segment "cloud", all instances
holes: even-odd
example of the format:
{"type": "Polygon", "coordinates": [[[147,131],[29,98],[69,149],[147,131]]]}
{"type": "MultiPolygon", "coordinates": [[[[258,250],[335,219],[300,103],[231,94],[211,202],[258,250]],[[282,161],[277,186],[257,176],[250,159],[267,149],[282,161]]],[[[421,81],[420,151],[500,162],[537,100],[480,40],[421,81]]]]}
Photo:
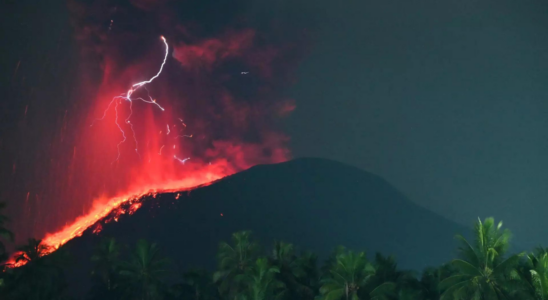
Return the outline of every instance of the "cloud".
{"type": "Polygon", "coordinates": [[[202,69],[211,71],[215,66],[227,60],[237,58],[245,58],[245,54],[248,54],[253,51],[253,44],[255,35],[255,31],[251,29],[247,29],[237,32],[233,30],[229,30],[217,38],[208,38],[192,43],[177,43],[174,48],[173,57],[179,61],[183,67],[194,69],[202,69]]]}

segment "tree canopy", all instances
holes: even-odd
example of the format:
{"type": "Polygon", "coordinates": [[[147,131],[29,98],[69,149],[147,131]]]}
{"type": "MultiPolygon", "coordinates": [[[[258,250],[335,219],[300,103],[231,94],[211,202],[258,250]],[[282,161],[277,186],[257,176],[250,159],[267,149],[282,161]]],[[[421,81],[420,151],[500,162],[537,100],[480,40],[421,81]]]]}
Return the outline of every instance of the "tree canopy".
{"type": "MultiPolygon", "coordinates": [[[[511,238],[510,231],[491,218],[475,222],[472,242],[459,235],[455,236],[460,244],[457,258],[443,265],[426,268],[421,272],[399,269],[396,258],[377,253],[369,259],[363,248],[356,251],[340,246],[319,266],[317,256],[310,252],[299,251],[295,245],[284,241],[275,241],[272,247],[263,250],[250,231],[234,232],[231,242],[220,242],[217,254],[217,270],[210,270],[175,268],[171,260],[164,256],[160,246],[156,243],[141,239],[131,247],[121,244],[115,238],[105,237],[96,246],[90,259],[94,267],[90,274],[92,285],[85,299],[110,299],[169,300],[182,299],[207,300],[431,300],[548,300],[548,249],[540,247],[528,254],[522,253],[512,254],[508,252],[511,238]]],[[[75,264],[63,248],[53,251],[36,239],[29,239],[27,244],[20,246],[12,257],[27,264],[18,268],[8,268],[0,274],[0,299],[22,299],[49,300],[68,299],[64,268],[69,264],[75,264]]],[[[13,235],[4,226],[7,218],[0,214],[0,233],[10,241],[13,235]]]]}

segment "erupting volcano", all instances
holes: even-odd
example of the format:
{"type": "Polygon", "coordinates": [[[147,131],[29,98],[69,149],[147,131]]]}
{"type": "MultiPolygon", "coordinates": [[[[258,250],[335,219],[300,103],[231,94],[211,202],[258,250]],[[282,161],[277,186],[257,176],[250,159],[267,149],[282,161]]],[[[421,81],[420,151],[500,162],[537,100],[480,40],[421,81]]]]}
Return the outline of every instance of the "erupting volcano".
{"type": "MultiPolygon", "coordinates": [[[[195,170],[185,178],[178,180],[174,180],[152,183],[135,187],[125,195],[121,195],[108,199],[100,199],[89,213],[77,218],[73,223],[67,226],[60,231],[47,235],[42,242],[51,249],[56,249],[74,237],[79,236],[88,228],[109,214],[112,210],[129,201],[132,205],[128,213],[132,213],[141,206],[139,201],[145,194],[160,192],[175,191],[184,189],[203,184],[227,175],[226,170],[215,169],[216,164],[213,168],[200,166],[201,170],[195,170]]],[[[127,141],[126,133],[122,126],[126,125],[130,128],[135,146],[135,152],[139,155],[139,146],[134,127],[131,118],[133,114],[132,106],[134,101],[141,101],[146,103],[155,105],[164,112],[166,110],[159,104],[147,93],[149,99],[145,99],[141,97],[132,97],[134,93],[138,92],[141,88],[146,89],[146,85],[149,84],[160,75],[168,57],[169,47],[166,39],[162,36],[161,38],[165,45],[165,56],[158,73],[148,80],[133,84],[127,92],[119,96],[114,97],[107,107],[102,117],[95,121],[100,121],[104,120],[111,107],[114,107],[114,122],[122,135],[122,139],[116,146],[118,152],[116,159],[113,163],[119,160],[121,153],[119,147],[127,141]],[[123,117],[119,115],[119,106],[124,102],[129,102],[129,114],[123,117]],[[124,122],[120,123],[123,118],[124,122]]],[[[185,136],[180,134],[184,127],[172,135],[176,138],[185,136]]],[[[180,161],[174,153],[173,158],[184,164],[190,157],[180,161]]],[[[166,123],[167,130],[166,135],[171,134],[170,125],[166,123]]],[[[162,156],[161,149],[166,145],[162,145],[157,155],[162,156]]],[[[173,149],[177,149],[174,143],[173,149]]],[[[184,124],[182,118],[180,123],[184,124]]],[[[174,128],[178,126],[172,124],[174,128]]]]}
{"type": "Polygon", "coordinates": [[[283,44],[272,34],[228,21],[214,30],[205,31],[192,22],[185,23],[161,2],[152,8],[129,3],[110,6],[100,3],[70,1],[73,23],[80,52],[77,76],[72,81],[70,103],[57,124],[58,130],[50,140],[46,167],[36,168],[36,184],[26,192],[20,219],[33,219],[31,223],[16,223],[18,243],[30,236],[41,238],[53,251],[117,209],[117,213],[132,213],[141,206],[140,199],[145,195],[186,190],[206,184],[258,164],[282,162],[289,159],[288,138],[276,129],[276,123],[294,109],[294,101],[281,95],[279,89],[294,79],[290,75],[302,53],[302,48],[285,36],[283,44]],[[127,25],[135,23],[132,18],[144,12],[144,20],[134,27],[127,25]],[[100,20],[89,18],[89,13],[101,16],[100,20]],[[129,209],[119,209],[123,203],[129,209]],[[108,27],[99,25],[108,21],[108,27]]]}

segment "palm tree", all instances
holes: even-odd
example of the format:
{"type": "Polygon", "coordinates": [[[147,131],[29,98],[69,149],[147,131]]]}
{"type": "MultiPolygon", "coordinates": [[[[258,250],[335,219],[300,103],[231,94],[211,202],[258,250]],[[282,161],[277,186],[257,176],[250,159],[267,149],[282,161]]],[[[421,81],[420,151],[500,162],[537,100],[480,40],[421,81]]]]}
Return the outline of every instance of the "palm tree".
{"type": "Polygon", "coordinates": [[[271,258],[271,264],[279,269],[279,272],[276,277],[287,286],[287,297],[290,299],[314,299],[315,289],[314,281],[307,280],[308,278],[313,279],[313,276],[317,276],[315,273],[315,257],[305,253],[303,256],[299,257],[295,254],[295,250],[293,245],[285,242],[275,242],[271,258]]]}
{"type": "Polygon", "coordinates": [[[301,282],[304,288],[299,289],[298,293],[299,295],[299,299],[314,299],[318,290],[320,286],[320,281],[317,263],[317,256],[310,252],[304,252],[297,258],[300,269],[304,271],[304,276],[297,279],[301,282]]]}
{"type": "Polygon", "coordinates": [[[511,287],[519,283],[519,275],[515,268],[519,262],[520,258],[522,254],[513,255],[505,259],[505,255],[509,246],[510,234],[508,229],[502,230],[502,221],[495,226],[495,222],[493,218],[486,218],[484,222],[479,221],[475,224],[474,231],[476,240],[473,246],[462,235],[456,235],[462,245],[459,249],[462,258],[453,260],[452,264],[457,270],[457,274],[444,279],[440,284],[440,288],[444,291],[440,300],[451,299],[506,299],[513,292],[511,287]]]}
{"type": "Polygon", "coordinates": [[[219,247],[218,254],[218,271],[214,273],[213,280],[218,285],[220,295],[233,300],[238,292],[245,290],[245,285],[242,281],[242,275],[249,271],[255,262],[258,256],[259,250],[259,245],[250,239],[251,233],[250,231],[235,232],[232,236],[232,245],[222,242],[219,247]]]}
{"type": "Polygon", "coordinates": [[[369,294],[372,300],[408,299],[417,299],[421,293],[420,289],[420,285],[414,273],[409,271],[404,271],[398,270],[396,261],[393,256],[385,256],[377,252],[373,265],[375,272],[368,282],[366,290],[371,291],[369,294]]]}
{"type": "Polygon", "coordinates": [[[270,265],[267,258],[259,258],[244,275],[241,275],[246,284],[247,288],[243,293],[239,294],[237,298],[243,300],[273,300],[280,299],[283,297],[285,289],[285,285],[275,277],[280,271],[278,267],[270,265]]]}
{"type": "MultiPolygon", "coordinates": [[[[2,202],[0,202],[0,237],[10,241],[13,241],[13,237],[14,237],[13,233],[6,228],[6,224],[9,220],[8,217],[2,214],[2,210],[6,208],[6,204],[2,202]]],[[[0,262],[4,261],[8,258],[7,255],[5,246],[1,240],[0,241],[0,262]]]]}
{"type": "Polygon", "coordinates": [[[534,252],[528,255],[524,263],[520,266],[522,277],[525,279],[524,282],[531,298],[540,300],[544,300],[548,299],[548,249],[541,248],[537,248],[534,252]]]}
{"type": "Polygon", "coordinates": [[[176,286],[176,290],[178,295],[178,299],[208,300],[218,299],[218,297],[214,283],[213,283],[211,274],[204,270],[190,270],[182,275],[182,282],[176,286]]]}
{"type": "Polygon", "coordinates": [[[95,249],[95,251],[90,260],[94,263],[94,269],[92,272],[93,275],[97,275],[102,279],[106,286],[108,290],[113,289],[112,282],[112,278],[116,273],[120,263],[118,259],[120,254],[120,246],[116,242],[115,238],[106,238],[101,240],[99,244],[95,249]]]}
{"type": "Polygon", "coordinates": [[[420,283],[421,288],[422,292],[421,293],[424,300],[436,300],[440,299],[442,293],[439,288],[439,283],[445,279],[455,274],[457,270],[450,264],[445,264],[441,266],[434,268],[428,268],[423,271],[420,283]]]}
{"type": "Polygon", "coordinates": [[[7,299],[28,299],[39,300],[60,299],[62,296],[66,287],[63,268],[69,261],[69,257],[63,248],[59,249],[55,252],[50,254],[51,248],[42,244],[40,240],[33,239],[29,239],[28,244],[18,248],[19,253],[16,257],[16,262],[25,262],[25,265],[18,268],[10,270],[9,274],[5,279],[7,299]]]}
{"type": "Polygon", "coordinates": [[[94,284],[90,292],[92,298],[97,299],[119,299],[118,288],[118,275],[120,264],[119,258],[120,252],[120,247],[114,238],[103,238],[96,247],[90,260],[95,264],[91,273],[94,284]]]}
{"type": "Polygon", "coordinates": [[[44,256],[48,254],[52,251],[52,248],[46,245],[42,244],[42,240],[38,240],[33,238],[28,239],[28,244],[21,246],[17,249],[18,252],[15,258],[16,263],[21,262],[27,263],[38,260],[39,258],[44,256]]]}
{"type": "Polygon", "coordinates": [[[120,275],[125,281],[126,292],[134,299],[151,300],[160,298],[163,285],[163,277],[168,272],[167,267],[169,260],[161,256],[157,244],[141,239],[137,243],[128,261],[122,263],[121,268],[120,275]]]}
{"type": "Polygon", "coordinates": [[[322,281],[322,285],[320,289],[321,299],[328,300],[350,299],[355,300],[359,300],[358,292],[360,288],[363,288],[374,273],[374,269],[367,259],[365,252],[355,253],[351,251],[346,251],[343,247],[339,247],[333,256],[329,259],[327,268],[328,272],[322,281]]]}

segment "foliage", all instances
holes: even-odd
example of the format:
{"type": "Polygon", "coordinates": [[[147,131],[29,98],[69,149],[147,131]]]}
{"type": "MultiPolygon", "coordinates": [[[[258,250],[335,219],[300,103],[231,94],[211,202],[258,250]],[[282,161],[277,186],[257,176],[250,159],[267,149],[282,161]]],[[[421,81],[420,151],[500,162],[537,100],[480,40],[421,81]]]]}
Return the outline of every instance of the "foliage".
{"type": "MultiPolygon", "coordinates": [[[[2,202],[0,202],[0,237],[5,239],[9,241],[13,241],[14,236],[12,232],[6,228],[6,225],[9,220],[8,217],[2,214],[2,210],[4,210],[6,206],[6,204],[2,202]]],[[[1,262],[5,261],[8,257],[7,255],[5,246],[1,239],[0,240],[0,262],[1,262]]]]}
{"type": "MultiPolygon", "coordinates": [[[[317,264],[317,256],[308,252],[298,254],[293,244],[276,241],[270,253],[263,253],[248,231],[233,233],[231,243],[221,243],[217,253],[218,267],[213,274],[205,270],[190,270],[177,277],[171,276],[170,261],[162,255],[157,244],[140,239],[132,249],[128,249],[112,238],[103,238],[97,245],[91,257],[93,268],[91,274],[92,284],[87,299],[184,300],[373,300],[548,300],[548,249],[540,248],[527,255],[520,254],[508,255],[510,232],[502,227],[502,223],[495,224],[494,219],[488,218],[483,221],[479,220],[474,227],[475,240],[472,244],[460,235],[456,236],[461,244],[458,258],[444,265],[425,269],[419,277],[413,272],[399,269],[395,258],[377,253],[371,263],[364,252],[355,252],[340,246],[327,259],[319,271],[317,264]]],[[[0,273],[0,299],[61,300],[67,299],[64,267],[72,262],[63,248],[54,251],[35,239],[29,239],[27,244],[17,248],[16,261],[27,263],[22,267],[10,269],[0,273]]],[[[6,219],[0,216],[1,227],[6,219]]]]}
{"type": "Polygon", "coordinates": [[[211,274],[205,270],[191,270],[181,275],[181,282],[172,287],[171,292],[171,299],[181,299],[204,300],[211,300],[220,299],[216,288],[213,282],[211,274]]]}
{"type": "Polygon", "coordinates": [[[266,258],[262,257],[257,259],[255,263],[251,267],[249,271],[239,276],[241,277],[241,281],[245,284],[246,288],[238,294],[237,299],[242,300],[271,300],[282,299],[285,291],[285,285],[275,277],[280,272],[279,268],[270,264],[266,258]]]}
{"type": "Polygon", "coordinates": [[[18,247],[17,250],[18,252],[15,259],[16,263],[21,262],[28,263],[37,260],[52,251],[49,246],[42,244],[42,241],[32,238],[28,240],[28,244],[18,247]]]}
{"type": "Polygon", "coordinates": [[[472,246],[465,238],[460,235],[457,236],[462,245],[459,249],[461,258],[453,260],[452,264],[457,270],[456,274],[445,279],[440,284],[440,288],[444,290],[441,300],[450,299],[506,299],[516,292],[520,277],[516,269],[520,259],[521,254],[512,255],[506,259],[505,255],[509,246],[510,234],[509,229],[502,230],[502,222],[499,222],[496,226],[493,218],[487,218],[484,222],[478,221],[474,226],[475,242],[472,246]]]}
{"type": "Polygon", "coordinates": [[[328,261],[327,271],[322,280],[322,284],[320,289],[321,299],[328,300],[348,299],[357,300],[361,298],[358,295],[359,290],[365,286],[371,278],[375,271],[373,267],[366,258],[365,252],[356,253],[352,251],[348,251],[340,246],[328,261]]]}
{"type": "Polygon", "coordinates": [[[547,249],[538,247],[534,252],[529,254],[519,267],[521,276],[522,276],[525,289],[528,291],[528,296],[533,299],[544,300],[548,299],[548,253],[547,249]]]}
{"type": "Polygon", "coordinates": [[[214,273],[213,281],[218,285],[220,295],[229,299],[233,299],[246,288],[246,284],[242,280],[247,272],[251,271],[253,265],[258,257],[260,250],[258,244],[251,240],[251,231],[236,232],[232,236],[232,245],[222,242],[219,247],[218,254],[218,271],[214,273]]]}
{"type": "Polygon", "coordinates": [[[136,244],[128,260],[121,263],[119,274],[121,278],[120,284],[123,286],[125,293],[129,298],[146,300],[161,299],[163,290],[165,287],[163,280],[168,272],[168,268],[169,260],[161,255],[159,248],[156,243],[151,243],[141,238],[136,244]]]}
{"type": "Polygon", "coordinates": [[[443,265],[439,267],[434,267],[426,268],[423,272],[420,281],[421,294],[424,300],[435,300],[440,299],[442,293],[439,287],[440,282],[449,277],[456,274],[456,269],[452,264],[448,263],[443,265]]]}
{"type": "Polygon", "coordinates": [[[70,263],[70,258],[63,248],[51,254],[47,255],[49,248],[41,244],[41,240],[30,239],[28,244],[18,248],[21,253],[16,257],[16,261],[26,261],[25,265],[16,269],[9,269],[4,279],[5,288],[2,291],[7,299],[12,299],[16,300],[21,299],[45,300],[54,299],[65,299],[65,295],[66,283],[63,268],[70,263]]]}
{"type": "Polygon", "coordinates": [[[118,299],[121,297],[122,293],[120,286],[120,274],[119,276],[121,262],[119,259],[121,248],[114,238],[104,238],[99,243],[94,250],[91,260],[94,263],[92,273],[91,273],[93,284],[90,294],[90,299],[118,299]]]}
{"type": "Polygon", "coordinates": [[[270,259],[271,264],[277,267],[279,271],[276,276],[279,281],[284,283],[286,290],[285,299],[314,299],[318,285],[318,274],[316,264],[316,257],[311,253],[303,253],[301,256],[297,256],[293,244],[282,242],[275,242],[270,259]]]}
{"type": "Polygon", "coordinates": [[[374,274],[371,278],[366,286],[365,291],[370,291],[369,295],[372,300],[410,299],[418,299],[422,293],[420,286],[420,283],[413,272],[398,270],[396,261],[393,256],[388,256],[386,257],[379,253],[377,253],[373,264],[374,274]]]}

